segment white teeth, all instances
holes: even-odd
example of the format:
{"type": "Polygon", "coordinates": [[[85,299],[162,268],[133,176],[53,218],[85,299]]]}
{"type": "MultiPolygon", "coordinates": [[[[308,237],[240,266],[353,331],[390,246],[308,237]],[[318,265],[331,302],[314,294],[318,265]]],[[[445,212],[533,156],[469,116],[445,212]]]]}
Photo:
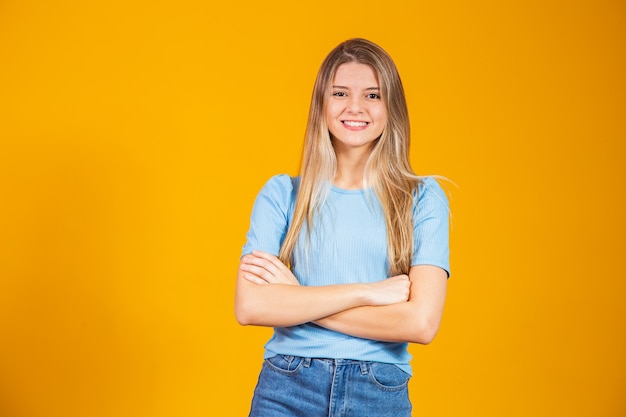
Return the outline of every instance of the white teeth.
{"type": "Polygon", "coordinates": [[[367,122],[346,121],[345,121],[343,123],[348,126],[353,127],[363,127],[367,125],[367,122]]]}

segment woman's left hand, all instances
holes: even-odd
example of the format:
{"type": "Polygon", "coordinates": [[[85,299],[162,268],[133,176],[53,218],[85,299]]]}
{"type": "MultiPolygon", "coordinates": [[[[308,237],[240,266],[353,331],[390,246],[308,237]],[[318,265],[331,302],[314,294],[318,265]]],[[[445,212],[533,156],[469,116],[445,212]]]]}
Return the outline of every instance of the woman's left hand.
{"type": "Polygon", "coordinates": [[[268,253],[260,251],[255,251],[242,257],[239,268],[243,273],[243,277],[247,280],[256,284],[273,284],[296,285],[300,285],[297,279],[289,268],[280,261],[278,257],[268,253]]]}

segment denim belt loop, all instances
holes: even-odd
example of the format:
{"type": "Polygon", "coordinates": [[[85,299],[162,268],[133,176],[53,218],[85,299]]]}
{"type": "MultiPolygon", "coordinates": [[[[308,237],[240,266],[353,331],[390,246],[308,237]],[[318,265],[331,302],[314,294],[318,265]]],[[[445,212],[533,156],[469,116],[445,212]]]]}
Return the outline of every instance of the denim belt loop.
{"type": "Polygon", "coordinates": [[[361,371],[361,374],[364,375],[368,374],[368,363],[364,362],[365,361],[360,361],[359,363],[361,371]]]}
{"type": "Polygon", "coordinates": [[[312,359],[307,357],[305,358],[303,358],[303,366],[307,368],[309,368],[311,364],[312,359]]]}

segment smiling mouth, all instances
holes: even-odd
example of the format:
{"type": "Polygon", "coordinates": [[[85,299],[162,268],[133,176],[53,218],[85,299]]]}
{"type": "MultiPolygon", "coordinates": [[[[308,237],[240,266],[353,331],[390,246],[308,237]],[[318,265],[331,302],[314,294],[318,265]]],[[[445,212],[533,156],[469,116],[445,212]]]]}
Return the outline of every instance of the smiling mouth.
{"type": "Polygon", "coordinates": [[[350,127],[363,127],[367,126],[368,122],[358,121],[342,121],[343,124],[350,127]]]}

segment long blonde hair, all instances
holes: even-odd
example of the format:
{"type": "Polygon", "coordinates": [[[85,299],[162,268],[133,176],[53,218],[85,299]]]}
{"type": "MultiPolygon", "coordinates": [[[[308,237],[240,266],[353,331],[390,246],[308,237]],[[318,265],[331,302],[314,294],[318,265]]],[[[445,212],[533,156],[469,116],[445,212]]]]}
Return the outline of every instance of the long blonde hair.
{"type": "Polygon", "coordinates": [[[292,220],[279,254],[281,261],[288,265],[293,263],[292,257],[300,232],[304,226],[308,235],[313,226],[314,216],[323,205],[335,177],[337,162],[325,116],[327,101],[331,94],[334,75],[340,65],[352,62],[369,65],[377,75],[382,99],[386,106],[388,121],[382,134],[373,147],[365,168],[364,185],[371,185],[380,201],[386,221],[390,276],[409,273],[413,249],[413,194],[420,180],[412,170],[409,159],[410,130],[408,113],[403,87],[396,67],[390,56],[379,46],[365,39],[355,38],[341,43],[328,54],[318,72],[313,91],[305,137],[300,176],[300,184],[292,220]]]}

